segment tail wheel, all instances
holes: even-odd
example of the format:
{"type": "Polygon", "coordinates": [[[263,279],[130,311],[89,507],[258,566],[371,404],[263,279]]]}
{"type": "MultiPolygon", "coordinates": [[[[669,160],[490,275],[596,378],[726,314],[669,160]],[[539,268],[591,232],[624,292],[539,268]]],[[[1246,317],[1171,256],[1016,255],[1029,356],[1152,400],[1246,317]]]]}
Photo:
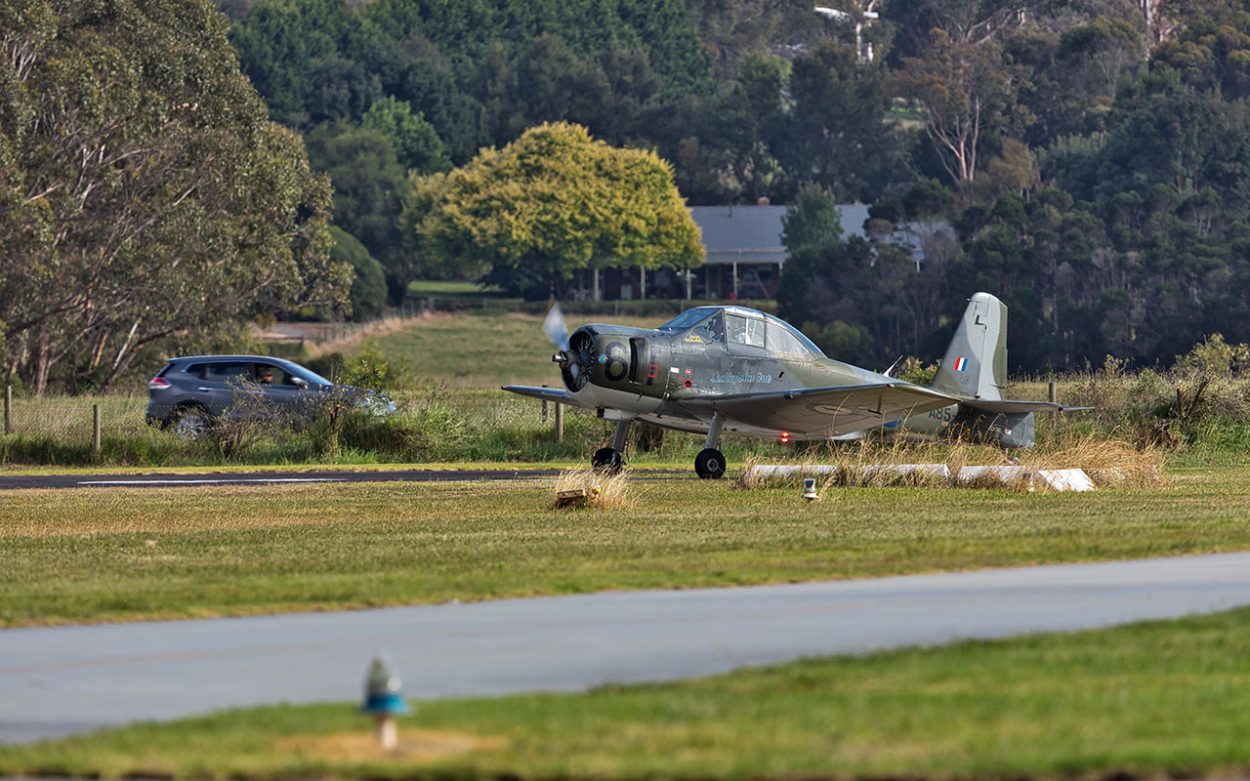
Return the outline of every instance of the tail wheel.
{"type": "Polygon", "coordinates": [[[724,456],[718,449],[708,448],[701,451],[696,458],[695,469],[699,479],[721,479],[726,471],[726,462],[724,456]]]}

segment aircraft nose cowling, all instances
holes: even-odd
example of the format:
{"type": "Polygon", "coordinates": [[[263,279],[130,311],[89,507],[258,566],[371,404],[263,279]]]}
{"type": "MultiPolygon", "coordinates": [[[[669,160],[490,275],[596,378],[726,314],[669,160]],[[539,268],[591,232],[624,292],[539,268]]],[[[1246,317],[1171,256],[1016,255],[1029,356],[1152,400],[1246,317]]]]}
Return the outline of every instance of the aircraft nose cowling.
{"type": "Polygon", "coordinates": [[[562,379],[567,389],[572,393],[576,393],[585,387],[595,369],[596,364],[595,339],[593,332],[586,328],[581,328],[574,332],[569,339],[569,349],[552,357],[560,365],[562,379]]]}
{"type": "Polygon", "coordinates": [[[581,382],[578,391],[588,382],[602,388],[645,396],[662,397],[667,381],[667,359],[670,351],[667,336],[657,331],[615,327],[588,326],[574,334],[570,344],[570,352],[575,346],[580,350],[581,360],[590,360],[592,369],[580,376],[566,375],[565,381],[570,390],[576,392],[569,380],[574,379],[581,382]]]}

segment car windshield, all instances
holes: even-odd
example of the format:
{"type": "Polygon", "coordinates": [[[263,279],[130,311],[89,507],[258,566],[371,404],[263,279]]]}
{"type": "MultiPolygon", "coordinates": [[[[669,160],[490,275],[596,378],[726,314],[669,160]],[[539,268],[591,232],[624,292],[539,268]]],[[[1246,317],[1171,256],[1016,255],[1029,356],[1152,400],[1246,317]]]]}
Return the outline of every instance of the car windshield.
{"type": "Polygon", "coordinates": [[[304,380],[311,385],[318,386],[331,386],[333,383],[316,373],[302,366],[292,363],[286,363],[281,366],[291,375],[304,380]]]}

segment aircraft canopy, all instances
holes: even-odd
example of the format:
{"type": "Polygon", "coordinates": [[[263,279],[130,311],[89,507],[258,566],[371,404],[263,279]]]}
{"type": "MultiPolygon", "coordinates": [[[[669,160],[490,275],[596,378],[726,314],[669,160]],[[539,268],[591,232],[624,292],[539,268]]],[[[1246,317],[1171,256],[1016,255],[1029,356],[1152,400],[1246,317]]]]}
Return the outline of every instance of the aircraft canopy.
{"type": "Polygon", "coordinates": [[[661,326],[658,330],[673,333],[697,330],[709,341],[723,342],[727,340],[733,343],[761,348],[772,354],[792,356],[810,359],[825,358],[823,352],[799,330],[777,317],[751,308],[732,306],[723,307],[706,306],[689,309],[661,326]]]}

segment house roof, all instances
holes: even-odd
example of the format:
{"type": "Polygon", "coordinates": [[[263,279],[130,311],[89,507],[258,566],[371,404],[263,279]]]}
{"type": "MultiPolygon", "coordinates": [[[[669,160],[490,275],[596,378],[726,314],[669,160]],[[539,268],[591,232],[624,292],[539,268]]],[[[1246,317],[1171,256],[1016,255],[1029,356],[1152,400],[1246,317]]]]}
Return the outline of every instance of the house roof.
{"type": "MultiPolygon", "coordinates": [[[[783,263],[788,257],[782,238],[782,221],[788,210],[788,206],[702,206],[690,208],[692,215],[702,232],[702,242],[706,250],[706,264],[750,263],[783,263]]],[[[868,206],[863,204],[840,204],[843,236],[864,236],[864,224],[868,217],[868,206]]]]}

